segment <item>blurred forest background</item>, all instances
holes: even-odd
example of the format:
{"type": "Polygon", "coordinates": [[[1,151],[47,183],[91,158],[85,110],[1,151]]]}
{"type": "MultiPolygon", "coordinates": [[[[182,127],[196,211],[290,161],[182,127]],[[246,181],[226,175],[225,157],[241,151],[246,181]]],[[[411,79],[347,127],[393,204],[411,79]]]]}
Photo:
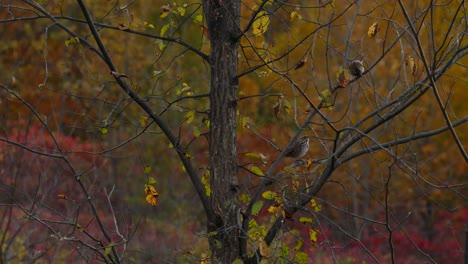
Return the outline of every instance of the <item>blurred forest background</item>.
{"type": "MultiPolygon", "coordinates": [[[[420,39],[414,37],[396,1],[310,1],[261,2],[242,0],[241,29],[254,21],[239,45],[237,145],[239,168],[240,204],[246,205],[271,164],[284,148],[315,106],[320,105],[320,114],[313,118],[302,133],[310,137],[310,149],[299,166],[286,158],[275,171],[284,173],[270,185],[255,204],[248,228],[253,250],[258,248],[269,263],[462,263],[465,244],[465,226],[468,222],[468,167],[461,150],[468,145],[468,93],[467,44],[467,4],[459,1],[405,1],[405,6],[420,39]],[[286,221],[267,251],[262,240],[270,226],[280,214],[281,198],[291,192],[312,185],[322,172],[338,138],[347,133],[354,135],[384,116],[386,110],[399,106],[399,102],[380,108],[405,93],[409,97],[421,93],[409,106],[361,139],[344,152],[339,165],[312,202],[286,221]],[[455,141],[429,82],[407,93],[428,75],[419,48],[420,44],[431,69],[439,69],[451,60],[456,59],[436,80],[439,97],[458,137],[455,141]],[[346,69],[352,60],[362,60],[366,72],[358,79],[346,69]]],[[[211,49],[201,1],[98,0],[86,2],[106,49],[119,71],[113,73],[91,47],[98,47],[76,1],[24,1],[0,0],[0,121],[0,257],[2,263],[93,262],[104,259],[115,250],[125,263],[208,263],[210,255],[205,213],[196,192],[172,144],[144,110],[118,86],[115,77],[124,78],[132,88],[171,129],[193,163],[208,195],[209,191],[209,116],[210,68],[207,57],[211,49]]]]}

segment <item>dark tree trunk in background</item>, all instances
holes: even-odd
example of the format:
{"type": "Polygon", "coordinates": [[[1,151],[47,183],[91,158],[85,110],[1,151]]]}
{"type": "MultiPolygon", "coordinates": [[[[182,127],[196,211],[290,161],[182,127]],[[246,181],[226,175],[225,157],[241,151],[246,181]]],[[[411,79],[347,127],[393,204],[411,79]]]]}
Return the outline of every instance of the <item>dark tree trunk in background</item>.
{"type": "Polygon", "coordinates": [[[210,57],[211,69],[210,114],[211,125],[210,130],[210,163],[211,207],[214,214],[208,224],[209,240],[212,253],[212,263],[230,263],[239,257],[239,237],[240,233],[239,218],[238,189],[236,149],[236,133],[237,92],[238,86],[237,75],[238,45],[240,9],[240,0],[205,0],[203,4],[210,37],[211,51],[210,57]]]}

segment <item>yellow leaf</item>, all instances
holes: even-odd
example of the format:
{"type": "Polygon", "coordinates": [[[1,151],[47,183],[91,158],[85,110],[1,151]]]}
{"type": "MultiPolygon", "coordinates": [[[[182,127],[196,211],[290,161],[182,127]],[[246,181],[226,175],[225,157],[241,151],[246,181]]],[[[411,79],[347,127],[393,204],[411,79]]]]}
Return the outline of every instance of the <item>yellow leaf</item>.
{"type": "Polygon", "coordinates": [[[149,117],[147,117],[143,116],[145,117],[141,117],[139,121],[142,127],[146,127],[148,123],[149,117]]]}
{"type": "Polygon", "coordinates": [[[146,201],[153,206],[156,206],[158,203],[158,197],[159,195],[154,186],[147,184],[145,184],[145,187],[146,201]]]}
{"type": "Polygon", "coordinates": [[[244,193],[244,194],[239,195],[239,201],[246,203],[249,203],[251,201],[251,197],[248,195],[244,193]]]}
{"type": "Polygon", "coordinates": [[[243,259],[239,259],[239,258],[235,260],[230,264],[243,264],[245,263],[241,260],[243,259]]]}
{"type": "Polygon", "coordinates": [[[405,58],[405,66],[411,71],[412,75],[414,75],[416,71],[416,66],[413,56],[409,55],[405,58]]]}
{"type": "Polygon", "coordinates": [[[155,29],[154,25],[149,23],[145,21],[144,23],[144,27],[152,29],[155,29]]]}
{"type": "Polygon", "coordinates": [[[161,37],[165,35],[165,34],[169,28],[169,26],[171,25],[167,24],[163,26],[160,31],[160,35],[161,37]]]}
{"type": "Polygon", "coordinates": [[[271,214],[272,214],[276,213],[279,207],[279,206],[272,205],[268,208],[268,212],[271,214]]]}
{"type": "Polygon", "coordinates": [[[307,223],[313,223],[313,220],[311,218],[305,217],[300,217],[299,221],[302,223],[306,224],[307,223]]]}
{"type": "Polygon", "coordinates": [[[107,134],[108,133],[108,129],[106,127],[102,127],[104,128],[101,128],[101,133],[103,134],[107,134]]]}
{"type": "Polygon", "coordinates": [[[241,126],[242,128],[246,128],[247,126],[248,118],[246,117],[242,117],[241,120],[241,126]]]}
{"type": "Polygon", "coordinates": [[[267,31],[270,20],[267,14],[263,11],[262,11],[257,14],[257,17],[253,23],[253,34],[256,36],[260,36],[264,34],[267,31]]]}
{"type": "Polygon", "coordinates": [[[209,261],[209,257],[206,257],[208,256],[204,253],[203,253],[200,260],[200,264],[207,264],[211,263],[209,261]]]}
{"type": "Polygon", "coordinates": [[[202,175],[201,181],[203,185],[205,188],[205,194],[209,197],[211,194],[211,189],[209,181],[210,172],[208,169],[203,176],[202,175]]]}
{"type": "Polygon", "coordinates": [[[377,34],[380,28],[379,27],[378,23],[376,22],[375,22],[369,27],[368,32],[368,36],[372,38],[377,34]]]}
{"type": "Polygon", "coordinates": [[[264,174],[259,167],[255,166],[252,166],[250,169],[252,173],[253,173],[258,176],[264,176],[264,174]]]}
{"type": "Polygon", "coordinates": [[[300,250],[303,244],[303,240],[302,239],[298,239],[298,241],[295,247],[293,248],[295,251],[300,250]]]}
{"type": "Polygon", "coordinates": [[[177,12],[178,12],[180,16],[184,16],[185,14],[185,8],[181,7],[179,7],[177,8],[177,12]]]}
{"type": "Polygon", "coordinates": [[[197,14],[193,19],[193,22],[197,24],[201,24],[203,20],[203,16],[201,14],[197,14]]]}
{"type": "Polygon", "coordinates": [[[188,84],[184,82],[182,85],[182,89],[181,92],[187,91],[188,90],[192,88],[188,85],[188,84]]]}
{"type": "Polygon", "coordinates": [[[67,198],[65,194],[61,193],[62,194],[58,194],[57,196],[59,199],[63,199],[66,200],[67,198]]]}
{"type": "Polygon", "coordinates": [[[268,200],[272,200],[276,198],[277,197],[277,193],[270,191],[266,191],[262,193],[262,197],[268,200]]]}
{"type": "Polygon", "coordinates": [[[314,210],[316,212],[320,212],[321,210],[320,204],[319,206],[316,201],[314,200],[316,199],[312,199],[310,200],[311,206],[314,210]]]}
{"type": "Polygon", "coordinates": [[[292,22],[296,20],[301,20],[302,18],[302,16],[295,11],[293,11],[292,13],[291,11],[290,17],[290,21],[292,22]]]}
{"type": "Polygon", "coordinates": [[[305,264],[309,263],[308,260],[308,255],[306,253],[302,252],[297,252],[295,256],[296,259],[298,264],[305,264]]]}
{"type": "Polygon", "coordinates": [[[80,39],[77,37],[72,37],[68,39],[65,42],[65,44],[67,47],[71,45],[75,45],[80,43],[80,39]]]}
{"type": "Polygon", "coordinates": [[[252,159],[260,159],[260,155],[256,153],[243,153],[242,155],[245,157],[252,159]]]}
{"type": "Polygon", "coordinates": [[[309,231],[309,237],[311,242],[316,243],[317,241],[317,231],[313,230],[315,229],[310,228],[309,231]]]}
{"type": "Polygon", "coordinates": [[[187,114],[186,116],[187,122],[187,124],[190,124],[194,119],[195,112],[194,110],[190,110],[187,114]]]}

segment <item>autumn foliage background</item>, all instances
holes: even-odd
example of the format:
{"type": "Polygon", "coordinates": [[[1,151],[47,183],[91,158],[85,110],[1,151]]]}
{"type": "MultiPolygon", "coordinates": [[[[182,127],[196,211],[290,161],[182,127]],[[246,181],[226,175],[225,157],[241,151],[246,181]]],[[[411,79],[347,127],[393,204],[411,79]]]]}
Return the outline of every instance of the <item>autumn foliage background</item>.
{"type": "MultiPolygon", "coordinates": [[[[197,263],[209,256],[204,212],[175,152],[161,131],[133,101],[121,91],[102,61],[86,47],[45,18],[39,18],[21,1],[5,1],[0,2],[0,55],[0,83],[9,89],[0,89],[1,142],[0,147],[0,254],[3,261],[28,262],[42,258],[46,261],[94,261],[97,257],[81,242],[94,243],[103,236],[97,230],[103,227],[108,230],[117,251],[124,252],[128,262],[147,263],[197,263]],[[144,187],[151,177],[159,194],[157,206],[151,206],[145,199],[144,187]],[[95,220],[87,198],[94,200],[102,226],[95,220]],[[78,173],[86,186],[87,194],[83,192],[74,177],[78,173]]],[[[362,78],[326,98],[328,106],[320,109],[336,127],[344,127],[359,120],[379,105],[399,94],[425,73],[412,39],[404,37],[398,49],[393,49],[381,59],[383,46],[398,36],[384,18],[395,9],[393,1],[379,4],[365,0],[356,19],[356,5],[336,2],[333,6],[304,10],[290,6],[279,9],[271,16],[261,38],[251,31],[241,43],[237,148],[241,167],[265,170],[280,153],[270,142],[283,148],[311,108],[286,78],[276,73],[277,69],[289,70],[288,74],[316,105],[324,100],[323,92],[337,83],[345,51],[354,59],[363,59],[366,70],[378,59],[378,63],[362,78]],[[252,68],[287,51],[294,45],[299,46],[282,59],[274,62],[275,67],[252,68]],[[376,36],[368,36],[369,27],[378,20],[380,29],[376,36]],[[333,26],[319,26],[311,21],[331,19],[333,26]],[[256,153],[265,161],[253,160],[246,153],[256,153]],[[303,42],[297,41],[314,31],[314,37],[303,42]],[[407,57],[414,57],[414,69],[408,67],[407,57]],[[305,66],[291,70],[305,57],[305,66]]],[[[401,158],[396,160],[384,150],[357,157],[338,168],[315,200],[318,205],[313,223],[301,222],[300,217],[309,215],[303,212],[286,224],[276,244],[270,246],[271,259],[295,261],[297,251],[304,252],[313,263],[373,263],[369,251],[382,263],[392,262],[388,247],[393,247],[396,263],[416,263],[427,260],[427,254],[437,263],[462,263],[465,226],[468,222],[467,195],[468,168],[448,131],[429,138],[424,138],[389,148],[401,158]]],[[[208,170],[208,120],[209,66],[199,55],[180,45],[150,37],[156,35],[179,38],[205,54],[210,50],[199,1],[170,2],[142,0],[125,3],[110,1],[87,1],[96,21],[103,24],[99,31],[114,62],[128,78],[130,84],[177,133],[202,177],[208,170]],[[127,30],[136,30],[140,34],[130,34],[127,30]]],[[[371,135],[384,142],[439,128],[446,125],[432,94],[427,92],[412,106],[371,135]]],[[[441,94],[452,119],[468,117],[466,56],[441,79],[441,94]]],[[[323,120],[316,118],[305,134],[311,135],[311,149],[305,157],[312,163],[296,172],[298,176],[310,173],[305,180],[311,182],[321,169],[321,160],[327,157],[331,144],[328,137],[332,132],[323,120]]],[[[59,21],[90,41],[87,25],[69,17],[83,18],[75,3],[67,1],[38,1],[44,8],[58,17],[59,21]]],[[[458,1],[447,1],[447,8],[435,8],[435,43],[441,43],[458,1]]],[[[255,217],[251,236],[261,236],[275,216],[268,209],[274,202],[265,198],[255,217]]],[[[251,188],[259,184],[259,177],[241,168],[239,172],[241,188],[249,196],[251,188]]],[[[241,23],[248,23],[256,1],[244,1],[241,23]]],[[[456,128],[463,146],[467,148],[468,134],[466,124],[456,128]]],[[[407,1],[407,7],[412,15],[424,7],[423,2],[407,1]]],[[[429,25],[418,22],[422,38],[430,30],[429,25]]],[[[404,17],[396,11],[391,20],[404,24],[404,17]]],[[[356,150],[373,145],[373,141],[367,137],[356,150]]],[[[452,33],[465,46],[464,31],[452,33]]],[[[460,12],[458,21],[466,19],[466,12],[460,12]]],[[[270,191],[281,193],[281,187],[271,187],[270,191]]],[[[284,160],[283,169],[292,162],[284,160]]]]}

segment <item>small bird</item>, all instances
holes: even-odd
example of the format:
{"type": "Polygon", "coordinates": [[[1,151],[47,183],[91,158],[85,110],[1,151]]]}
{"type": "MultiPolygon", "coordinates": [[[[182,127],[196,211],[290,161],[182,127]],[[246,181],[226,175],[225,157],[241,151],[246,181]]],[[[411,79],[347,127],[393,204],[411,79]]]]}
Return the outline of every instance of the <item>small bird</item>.
{"type": "Polygon", "coordinates": [[[309,137],[307,136],[303,136],[297,141],[292,145],[284,151],[286,157],[291,157],[289,158],[297,159],[302,157],[306,154],[309,149],[309,137]]]}
{"type": "Polygon", "coordinates": [[[365,69],[363,65],[362,61],[358,60],[355,60],[351,62],[348,68],[349,68],[350,73],[354,76],[359,77],[364,73],[365,69]]]}

